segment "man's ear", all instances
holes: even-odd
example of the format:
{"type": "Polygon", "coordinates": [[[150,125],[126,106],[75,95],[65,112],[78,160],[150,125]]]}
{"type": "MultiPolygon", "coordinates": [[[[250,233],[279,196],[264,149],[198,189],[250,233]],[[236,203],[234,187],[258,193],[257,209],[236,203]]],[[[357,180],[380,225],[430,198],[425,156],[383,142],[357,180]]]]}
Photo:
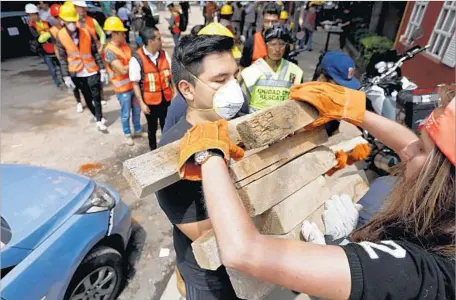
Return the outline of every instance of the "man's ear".
{"type": "Polygon", "coordinates": [[[187,101],[194,101],[194,96],[195,90],[192,84],[185,80],[181,80],[178,84],[178,88],[181,93],[187,101]]]}

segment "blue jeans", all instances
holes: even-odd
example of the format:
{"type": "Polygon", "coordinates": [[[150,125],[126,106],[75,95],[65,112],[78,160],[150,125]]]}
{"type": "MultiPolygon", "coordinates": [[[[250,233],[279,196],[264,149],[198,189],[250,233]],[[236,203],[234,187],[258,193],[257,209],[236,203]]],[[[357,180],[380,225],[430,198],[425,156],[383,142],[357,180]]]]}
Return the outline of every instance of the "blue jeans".
{"type": "Polygon", "coordinates": [[[358,223],[358,227],[362,226],[371,220],[378,211],[380,211],[385,201],[389,196],[396,182],[396,177],[390,176],[385,176],[383,177],[379,177],[373,181],[370,185],[369,191],[362,197],[358,203],[362,205],[363,209],[360,211],[358,223]]]}
{"type": "Polygon", "coordinates": [[[181,33],[180,35],[180,33],[178,34],[172,34],[172,35],[174,42],[174,46],[176,47],[178,45],[181,33]]]}
{"type": "Polygon", "coordinates": [[[40,55],[42,56],[44,62],[47,66],[51,74],[53,80],[56,86],[59,87],[62,83],[57,74],[57,70],[56,68],[58,67],[54,61],[52,60],[56,58],[52,58],[48,55],[44,54],[40,55]]]}
{"type": "Polygon", "coordinates": [[[305,33],[305,37],[304,38],[300,40],[300,48],[304,48],[304,46],[307,46],[307,49],[312,50],[312,41],[313,31],[312,31],[305,29],[304,28],[305,33]]]}
{"type": "Polygon", "coordinates": [[[130,125],[130,111],[132,116],[133,125],[135,132],[141,132],[141,128],[140,121],[141,110],[139,104],[136,100],[134,96],[134,91],[128,91],[130,92],[118,93],[116,95],[121,107],[121,122],[124,134],[129,135],[131,134],[130,125]]]}

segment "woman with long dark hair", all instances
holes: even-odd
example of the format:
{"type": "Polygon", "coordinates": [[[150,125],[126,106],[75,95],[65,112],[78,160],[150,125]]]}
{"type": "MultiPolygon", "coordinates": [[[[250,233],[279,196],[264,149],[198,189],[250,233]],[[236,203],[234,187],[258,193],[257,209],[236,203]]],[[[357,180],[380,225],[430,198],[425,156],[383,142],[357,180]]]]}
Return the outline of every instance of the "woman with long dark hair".
{"type": "MultiPolygon", "coordinates": [[[[287,240],[259,234],[243,205],[232,182],[226,163],[230,156],[239,157],[243,150],[229,142],[226,120],[201,124],[188,131],[181,141],[179,170],[182,177],[191,174],[193,178],[201,174],[206,205],[217,240],[222,261],[225,266],[296,291],[329,299],[455,299],[455,155],[455,100],[442,98],[442,107],[436,109],[425,122],[419,138],[402,125],[365,110],[365,95],[361,92],[323,82],[310,82],[292,88],[290,98],[310,103],[318,109],[320,116],[309,128],[320,126],[331,120],[346,120],[367,130],[400,155],[403,163],[398,182],[385,206],[368,224],[351,234],[351,242],[343,246],[318,245],[313,243],[287,240]],[[189,158],[193,158],[191,163],[185,163],[189,158]]],[[[308,228],[303,228],[304,237],[316,236],[314,231],[309,234],[308,228]]],[[[347,211],[353,210],[347,206],[347,211]]]]}

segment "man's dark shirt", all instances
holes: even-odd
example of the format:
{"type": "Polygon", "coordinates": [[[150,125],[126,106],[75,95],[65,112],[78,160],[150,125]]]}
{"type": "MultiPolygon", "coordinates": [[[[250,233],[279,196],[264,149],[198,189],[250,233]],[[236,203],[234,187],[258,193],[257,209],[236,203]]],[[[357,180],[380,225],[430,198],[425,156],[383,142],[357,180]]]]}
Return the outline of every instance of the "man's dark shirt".
{"type": "MultiPolygon", "coordinates": [[[[157,192],[156,195],[160,206],[167,216],[170,221],[173,225],[173,237],[176,254],[176,262],[179,270],[185,281],[201,289],[216,290],[231,285],[229,278],[223,266],[215,271],[206,270],[199,267],[194,257],[191,245],[192,241],[174,225],[179,224],[192,223],[208,219],[204,201],[201,182],[181,180],[157,192]]],[[[186,121],[185,117],[182,117],[177,124],[164,133],[159,143],[159,147],[166,145],[182,138],[186,132],[193,126],[186,121]]]]}
{"type": "Polygon", "coordinates": [[[177,92],[175,96],[172,100],[168,109],[167,116],[166,115],[165,125],[163,129],[163,133],[165,133],[179,121],[186,113],[187,108],[187,104],[180,92],[177,92]]]}

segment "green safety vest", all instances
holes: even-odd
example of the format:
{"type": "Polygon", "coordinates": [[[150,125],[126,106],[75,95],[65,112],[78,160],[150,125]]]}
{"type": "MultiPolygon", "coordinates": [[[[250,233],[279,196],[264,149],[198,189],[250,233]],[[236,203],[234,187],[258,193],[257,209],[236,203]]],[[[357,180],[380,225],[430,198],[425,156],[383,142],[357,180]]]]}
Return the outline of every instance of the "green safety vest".
{"type": "Polygon", "coordinates": [[[241,72],[244,84],[244,91],[249,101],[249,108],[251,112],[267,108],[289,99],[290,87],[296,84],[300,84],[302,80],[303,71],[295,64],[283,59],[282,60],[276,72],[272,70],[264,59],[258,59],[255,63],[241,72]]]}

